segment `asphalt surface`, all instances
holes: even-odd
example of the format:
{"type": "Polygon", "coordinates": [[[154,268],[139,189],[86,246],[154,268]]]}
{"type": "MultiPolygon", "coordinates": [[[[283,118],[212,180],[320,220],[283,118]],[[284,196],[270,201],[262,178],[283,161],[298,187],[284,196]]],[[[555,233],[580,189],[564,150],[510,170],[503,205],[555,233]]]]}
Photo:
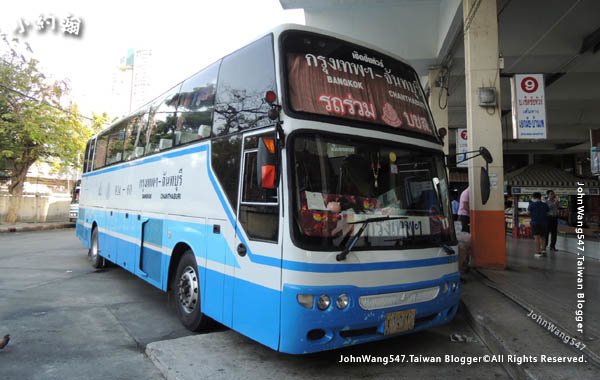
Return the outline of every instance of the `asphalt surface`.
{"type": "Polygon", "coordinates": [[[86,251],[75,237],[73,229],[62,230],[0,234],[0,336],[11,334],[9,346],[0,351],[0,379],[131,379],[135,378],[162,379],[162,375],[142,351],[148,342],[187,335],[169,308],[166,295],[116,267],[96,272],[87,261],[86,251]]]}
{"type": "Polygon", "coordinates": [[[466,357],[483,356],[490,353],[461,315],[448,325],[412,335],[345,349],[305,356],[295,356],[280,354],[225,328],[217,328],[213,332],[193,336],[180,325],[166,294],[116,266],[98,272],[89,265],[85,251],[75,236],[73,229],[0,234],[0,336],[11,334],[9,346],[0,351],[0,379],[162,379],[164,374],[170,378],[308,378],[433,378],[441,376],[458,376],[464,378],[509,378],[500,365],[493,363],[465,365],[458,363],[408,363],[409,357],[443,357],[447,354],[466,357]],[[364,355],[382,356],[405,355],[405,363],[339,363],[341,355],[364,355]],[[450,335],[456,333],[469,342],[451,342],[450,335]],[[155,366],[146,353],[153,357],[155,366]],[[188,368],[180,373],[178,368],[188,368]]]}

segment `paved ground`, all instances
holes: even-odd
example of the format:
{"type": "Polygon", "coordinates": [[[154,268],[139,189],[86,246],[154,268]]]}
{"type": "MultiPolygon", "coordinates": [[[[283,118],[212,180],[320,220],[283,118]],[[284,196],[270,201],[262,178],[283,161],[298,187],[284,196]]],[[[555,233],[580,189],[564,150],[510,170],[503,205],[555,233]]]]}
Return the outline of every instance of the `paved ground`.
{"type": "Polygon", "coordinates": [[[73,228],[63,230],[0,234],[0,337],[9,332],[12,338],[8,347],[0,351],[0,379],[132,379],[136,378],[161,379],[161,374],[143,352],[145,344],[152,341],[183,336],[187,334],[168,308],[166,295],[116,267],[100,272],[94,271],[86,260],[85,251],[75,237],[73,228]]]}
{"type": "Polygon", "coordinates": [[[499,364],[477,364],[469,366],[449,363],[435,364],[338,364],[340,354],[403,355],[443,356],[450,353],[460,356],[482,356],[490,353],[466,322],[462,315],[449,325],[414,335],[322,354],[297,357],[276,353],[232,331],[222,329],[206,334],[192,336],[181,327],[168,303],[167,296],[141,280],[116,267],[94,272],[87,262],[84,250],[74,236],[74,229],[0,234],[0,336],[10,332],[12,339],[8,347],[0,351],[0,379],[162,379],[162,375],[144,353],[146,348],[169,378],[297,378],[313,377],[342,378],[431,378],[447,375],[469,378],[508,378],[499,364]],[[454,332],[475,339],[469,343],[452,343],[448,337],[454,332]]]}
{"type": "Polygon", "coordinates": [[[444,362],[446,354],[453,354],[457,360],[483,356],[491,354],[467,324],[463,316],[459,315],[451,324],[424,332],[388,340],[321,353],[301,356],[288,355],[275,352],[244,337],[230,330],[152,343],[147,346],[147,352],[166,376],[168,380],[219,379],[310,379],[314,378],[333,379],[433,379],[441,377],[467,379],[508,379],[509,377],[499,364],[483,363],[469,365],[465,364],[444,362]],[[349,358],[367,356],[383,358],[404,358],[405,363],[339,363],[342,356],[349,358]],[[474,341],[467,343],[450,343],[449,336],[455,332],[474,341]],[[411,362],[410,355],[416,358],[422,357],[424,361],[432,357],[441,359],[441,363],[411,362]]]}
{"type": "MultiPolygon", "coordinates": [[[[589,362],[600,366],[600,301],[600,261],[588,256],[582,261],[581,282],[578,282],[578,258],[576,254],[560,250],[556,252],[549,252],[547,257],[533,257],[533,241],[529,239],[507,239],[507,269],[503,271],[478,270],[485,278],[483,282],[515,302],[521,309],[520,313],[533,313],[557,326],[561,331],[586,345],[582,352],[588,356],[589,362]],[[583,298],[582,333],[578,332],[578,322],[575,313],[578,308],[578,302],[583,298]]],[[[548,336],[548,331],[532,321],[528,321],[538,330],[548,336]]],[[[564,350],[565,345],[556,338],[554,343],[564,350]]],[[[600,370],[596,368],[598,378],[600,378],[600,370]]]]}
{"type": "Polygon", "coordinates": [[[533,240],[514,240],[509,238],[507,244],[507,269],[503,271],[480,270],[469,273],[463,286],[462,299],[464,305],[463,312],[452,324],[426,332],[382,342],[316,355],[297,357],[277,354],[230,331],[155,342],[148,345],[146,351],[168,379],[238,378],[241,370],[245,370],[249,378],[293,378],[318,377],[323,373],[329,378],[395,378],[402,377],[427,378],[458,376],[468,378],[489,378],[506,376],[499,370],[498,364],[477,364],[470,366],[449,363],[433,364],[338,364],[340,355],[421,355],[443,357],[450,353],[464,359],[480,356],[488,350],[478,343],[462,345],[448,342],[447,337],[452,332],[464,333],[481,341],[502,361],[501,366],[515,379],[600,379],[599,335],[600,295],[600,262],[587,258],[584,291],[588,302],[585,307],[585,334],[576,334],[574,315],[577,287],[577,255],[559,250],[546,258],[533,257],[533,240]],[[568,337],[587,346],[581,350],[565,341],[568,337]],[[476,336],[464,322],[465,317],[476,330],[476,336]],[[577,359],[583,362],[568,363],[567,359],[577,359]],[[557,326],[552,332],[550,323],[557,326]]]}

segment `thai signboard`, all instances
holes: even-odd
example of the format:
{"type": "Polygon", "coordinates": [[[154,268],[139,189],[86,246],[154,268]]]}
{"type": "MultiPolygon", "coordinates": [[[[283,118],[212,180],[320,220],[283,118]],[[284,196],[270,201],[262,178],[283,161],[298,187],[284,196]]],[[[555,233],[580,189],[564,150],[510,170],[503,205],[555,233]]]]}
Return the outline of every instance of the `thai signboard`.
{"type": "Polygon", "coordinates": [[[314,37],[310,33],[287,36],[284,46],[286,60],[288,92],[290,105],[293,111],[303,113],[320,115],[350,120],[361,127],[376,124],[388,130],[409,131],[427,135],[434,135],[434,127],[420,83],[415,71],[403,62],[377,52],[335,39],[326,38],[322,36],[314,37]]]}
{"type": "Polygon", "coordinates": [[[512,105],[513,127],[513,138],[518,139],[547,139],[546,105],[543,74],[516,74],[511,79],[512,105]]]}
{"type": "Polygon", "coordinates": [[[457,162],[456,166],[460,168],[467,168],[468,166],[467,156],[466,152],[468,151],[467,139],[468,137],[466,128],[456,129],[456,162],[457,162]]]}
{"type": "Polygon", "coordinates": [[[591,148],[590,153],[591,169],[592,175],[600,175],[600,129],[591,129],[590,134],[591,148]]]}

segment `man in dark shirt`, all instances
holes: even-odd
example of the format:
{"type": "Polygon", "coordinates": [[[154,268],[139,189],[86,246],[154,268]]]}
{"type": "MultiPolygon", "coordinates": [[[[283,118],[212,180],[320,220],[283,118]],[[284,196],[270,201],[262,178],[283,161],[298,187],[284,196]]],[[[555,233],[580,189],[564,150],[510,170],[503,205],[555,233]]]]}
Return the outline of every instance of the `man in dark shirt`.
{"type": "Polygon", "coordinates": [[[547,217],[548,221],[548,226],[545,238],[546,246],[549,242],[551,252],[552,251],[556,251],[557,231],[559,211],[559,205],[560,205],[558,197],[555,194],[553,190],[547,190],[547,199],[545,203],[549,206],[549,212],[547,217]]]}
{"type": "Polygon", "coordinates": [[[546,254],[545,248],[546,244],[545,239],[547,228],[549,208],[547,204],[541,201],[541,193],[537,192],[533,194],[533,198],[528,207],[528,211],[532,220],[530,222],[536,246],[536,256],[541,256],[546,254]]]}

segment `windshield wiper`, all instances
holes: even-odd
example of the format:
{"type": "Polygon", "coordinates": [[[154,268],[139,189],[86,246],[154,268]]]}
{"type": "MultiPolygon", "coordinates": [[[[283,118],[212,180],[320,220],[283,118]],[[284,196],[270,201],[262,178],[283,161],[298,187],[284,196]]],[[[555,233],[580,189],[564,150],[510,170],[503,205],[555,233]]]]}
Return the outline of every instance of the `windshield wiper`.
{"type": "MultiPolygon", "coordinates": [[[[366,228],[370,222],[377,222],[394,220],[405,219],[409,218],[405,216],[392,217],[388,216],[378,217],[369,218],[361,221],[351,222],[347,224],[357,224],[361,223],[363,224],[359,230],[354,236],[348,245],[344,249],[343,251],[336,256],[336,261],[341,261],[345,260],[347,256],[352,250],[366,228]]],[[[354,230],[351,229],[344,238],[343,240],[346,240],[354,230]]]]}
{"type": "Polygon", "coordinates": [[[454,255],[456,254],[455,250],[451,247],[442,242],[438,242],[439,246],[444,250],[447,255],[454,255]]]}

